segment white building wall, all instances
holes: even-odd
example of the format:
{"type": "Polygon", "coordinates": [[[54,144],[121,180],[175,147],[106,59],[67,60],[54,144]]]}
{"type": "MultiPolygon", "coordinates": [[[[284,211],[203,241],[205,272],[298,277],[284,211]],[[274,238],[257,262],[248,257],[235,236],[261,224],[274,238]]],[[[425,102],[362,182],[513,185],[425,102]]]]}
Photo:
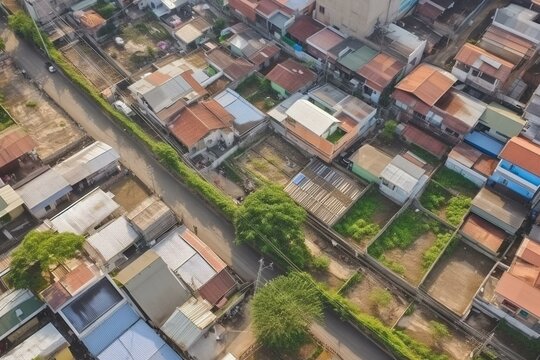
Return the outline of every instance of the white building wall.
{"type": "Polygon", "coordinates": [[[486,182],[488,178],[471,169],[466,167],[452,158],[448,158],[445,164],[446,167],[460,174],[472,182],[479,187],[483,187],[486,182]]]}

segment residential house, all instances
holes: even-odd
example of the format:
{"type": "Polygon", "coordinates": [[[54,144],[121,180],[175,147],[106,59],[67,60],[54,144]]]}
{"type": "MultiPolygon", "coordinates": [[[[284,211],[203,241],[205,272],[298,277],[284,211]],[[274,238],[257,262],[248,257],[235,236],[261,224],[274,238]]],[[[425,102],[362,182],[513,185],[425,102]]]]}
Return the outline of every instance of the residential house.
{"type": "Polygon", "coordinates": [[[260,124],[265,120],[266,115],[232,89],[228,88],[222,92],[214,96],[214,100],[222,106],[227,113],[231,114],[234,119],[233,122],[233,126],[236,133],[241,137],[260,124]]]}
{"type": "Polygon", "coordinates": [[[459,231],[465,241],[474,248],[492,258],[497,258],[505,248],[503,245],[508,242],[509,236],[504,230],[500,228],[479,216],[473,213],[469,213],[464,220],[459,231]]]}
{"type": "Polygon", "coordinates": [[[493,95],[500,91],[508,79],[515,66],[515,64],[494,55],[479,47],[466,42],[454,57],[455,63],[452,69],[452,74],[456,76],[458,80],[479,90],[487,94],[493,95]]]}
{"type": "Polygon", "coordinates": [[[51,211],[55,210],[58,205],[69,199],[69,194],[72,192],[72,188],[62,175],[53,169],[49,169],[34,178],[25,179],[22,183],[16,184],[20,187],[15,188],[16,191],[23,200],[26,207],[33,216],[39,219],[46,217],[51,211]]]}
{"type": "Polygon", "coordinates": [[[236,289],[236,282],[230,274],[225,263],[205,244],[192,232],[184,226],[180,226],[170,231],[164,235],[152,249],[161,257],[172,271],[178,276],[194,291],[199,291],[201,296],[207,300],[218,301],[226,297],[236,289]],[[220,280],[220,284],[214,283],[212,288],[205,292],[200,291],[204,285],[215,279],[220,280]],[[223,272],[224,273],[222,277],[215,276],[223,272]]]}
{"type": "Polygon", "coordinates": [[[93,234],[86,239],[83,246],[86,251],[99,267],[108,273],[116,269],[128,260],[129,255],[134,253],[136,249],[135,247],[136,243],[140,237],[138,233],[125,217],[121,216],[99,229],[93,234]]]}
{"type": "Polygon", "coordinates": [[[363,126],[367,129],[375,114],[375,109],[353,97],[347,97],[344,110],[340,110],[332,115],[305,99],[297,100],[286,112],[287,118],[280,122],[285,129],[285,137],[299,147],[310,154],[318,157],[325,162],[329,163],[350,145],[359,138],[363,126]],[[347,109],[353,110],[348,114],[347,109]]]}
{"type": "Polygon", "coordinates": [[[400,111],[399,117],[401,121],[411,121],[433,132],[450,144],[454,144],[458,142],[476,126],[487,105],[451,87],[458,80],[454,75],[431,65],[421,64],[397,84],[392,96],[395,101],[395,105],[400,111]]]}
{"type": "Polygon", "coordinates": [[[2,359],[7,360],[17,360],[44,359],[73,360],[75,359],[68,348],[70,344],[55,327],[52,323],[49,323],[41,328],[10,351],[2,356],[2,359]]]}
{"type": "Polygon", "coordinates": [[[55,231],[62,232],[69,232],[81,235],[90,235],[96,232],[100,225],[103,224],[112,218],[116,218],[117,212],[121,206],[113,200],[114,195],[109,192],[105,193],[102,189],[96,188],[84,196],[64,210],[44,223],[46,226],[55,231]]]}
{"type": "Polygon", "coordinates": [[[540,44],[540,24],[536,22],[538,16],[537,12],[520,6],[515,4],[510,4],[505,7],[496,9],[495,16],[494,14],[492,25],[533,43],[537,46],[540,44]]]}
{"type": "Polygon", "coordinates": [[[415,10],[417,15],[432,22],[436,20],[448,10],[454,7],[455,3],[455,0],[419,0],[419,3],[415,10]]]}
{"type": "Polygon", "coordinates": [[[13,126],[1,132],[0,133],[0,175],[8,175],[16,169],[18,168],[18,160],[31,153],[32,153],[35,147],[35,143],[29,135],[18,126],[13,126]]]}
{"type": "Polygon", "coordinates": [[[540,243],[534,241],[525,237],[522,242],[510,267],[501,277],[497,283],[494,292],[494,297],[492,304],[498,307],[503,313],[496,313],[498,318],[503,318],[511,325],[519,329],[528,335],[534,338],[540,338],[540,243]]]}
{"type": "Polygon", "coordinates": [[[2,185],[0,182],[0,226],[10,221],[15,219],[24,212],[23,204],[24,206],[24,201],[10,185],[2,185]]]}
{"type": "Polygon", "coordinates": [[[540,187],[540,145],[535,144],[523,137],[515,137],[510,139],[499,155],[500,161],[492,176],[490,177],[490,181],[501,185],[513,191],[528,200],[532,199],[540,187]]]}
{"type": "Polygon", "coordinates": [[[119,171],[120,162],[119,164],[120,157],[116,151],[108,145],[100,141],[96,141],[58,164],[53,169],[63,176],[74,189],[80,189],[88,187],[99,181],[107,178],[119,171]]]}
{"type": "Polygon", "coordinates": [[[536,42],[528,40],[518,35],[503,29],[495,25],[490,25],[478,43],[478,46],[489,52],[514,64],[518,64],[531,58],[536,51],[536,42]]]}
{"type": "Polygon", "coordinates": [[[268,111],[267,114],[271,120],[270,124],[273,130],[285,137],[286,129],[283,122],[287,119],[287,110],[296,102],[301,99],[308,100],[309,98],[308,96],[298,92],[294,93],[273,108],[268,111]]]}
{"type": "Polygon", "coordinates": [[[409,152],[402,155],[398,155],[393,158],[389,164],[384,167],[380,174],[379,188],[381,192],[400,205],[405,203],[410,198],[416,196],[429,179],[425,170],[420,166],[425,166],[424,162],[409,152]]]}
{"type": "Polygon", "coordinates": [[[235,136],[233,125],[234,117],[228,112],[216,100],[212,99],[206,101],[202,101],[185,108],[169,126],[169,129],[172,134],[181,144],[187,148],[189,153],[193,154],[215,146],[221,146],[227,148],[232,146],[235,136]]]}
{"type": "Polygon", "coordinates": [[[316,33],[312,35],[306,40],[307,46],[306,51],[311,55],[320,61],[325,62],[331,57],[331,50],[338,45],[346,40],[347,36],[339,31],[332,27],[325,27],[316,33]]]}
{"type": "Polygon", "coordinates": [[[150,196],[144,200],[126,215],[128,219],[133,226],[142,237],[146,244],[150,244],[177,224],[177,220],[173,212],[165,203],[155,196],[150,196]]]}
{"type": "Polygon", "coordinates": [[[380,180],[381,173],[392,160],[390,156],[369,144],[365,144],[352,154],[350,158],[349,158],[352,163],[351,171],[370,183],[378,183],[380,180]]]}
{"type": "Polygon", "coordinates": [[[155,16],[159,18],[166,15],[171,14],[176,14],[180,15],[190,6],[190,2],[187,0],[143,0],[137,2],[138,8],[142,10],[149,8],[153,12],[155,16]]]}
{"type": "Polygon", "coordinates": [[[314,13],[314,17],[318,20],[328,25],[336,27],[346,34],[360,38],[367,37],[378,25],[390,23],[404,15],[416,4],[416,0],[401,0],[397,1],[387,0],[368,0],[364,1],[350,0],[318,0],[314,13]]]}
{"type": "Polygon", "coordinates": [[[98,34],[99,30],[108,22],[99,14],[93,10],[88,10],[84,11],[78,11],[73,13],[74,19],[78,22],[85,33],[91,36],[96,39],[99,37],[98,34]]]}
{"type": "Polygon", "coordinates": [[[519,135],[523,129],[526,123],[526,121],[514,112],[497,103],[493,102],[487,105],[486,111],[485,111],[480,118],[475,130],[480,131],[505,144],[509,139],[519,135]]]}
{"type": "Polygon", "coordinates": [[[366,45],[361,45],[357,47],[345,49],[343,53],[340,54],[335,64],[336,69],[339,73],[339,76],[344,79],[349,80],[351,85],[356,88],[360,86],[360,81],[358,77],[357,71],[372,60],[378,53],[377,51],[366,45]]]}
{"type": "Polygon", "coordinates": [[[527,124],[523,133],[523,136],[527,137],[532,141],[536,143],[540,143],[540,85],[535,90],[530,99],[524,111],[523,116],[524,119],[527,120],[527,124]]]}
{"type": "Polygon", "coordinates": [[[203,17],[196,17],[184,23],[175,30],[174,34],[181,48],[185,51],[192,50],[198,47],[208,39],[208,34],[212,29],[212,25],[206,21],[203,17]]]}
{"type": "Polygon", "coordinates": [[[483,153],[479,150],[463,142],[461,142],[454,147],[450,152],[445,163],[446,167],[458,173],[475,184],[479,187],[484,186],[488,179],[493,173],[497,166],[498,160],[483,153]]]}
{"type": "Polygon", "coordinates": [[[174,312],[161,327],[160,330],[177,346],[183,351],[187,352],[192,345],[205,334],[215,322],[217,318],[211,311],[211,306],[206,300],[198,299],[192,297],[181,306],[177,308],[174,312]]]}
{"type": "Polygon", "coordinates": [[[230,31],[233,35],[225,41],[233,55],[245,58],[255,65],[258,71],[269,66],[277,59],[280,53],[280,49],[273,41],[269,41],[263,38],[254,30],[244,23],[238,23],[224,30],[226,33],[230,31]]]}
{"type": "MultiPolygon", "coordinates": [[[[379,53],[366,64],[357,70],[357,74],[362,78],[363,82],[362,92],[365,98],[376,104],[378,103],[384,91],[390,90],[392,85],[397,81],[404,71],[405,65],[395,58],[389,55],[383,53],[379,53]]],[[[388,97],[390,94],[386,93],[388,97]]]]}
{"type": "Polygon", "coordinates": [[[181,281],[168,267],[161,257],[154,250],[148,250],[134,261],[124,268],[114,277],[117,282],[119,282],[139,308],[154,325],[158,327],[162,325],[175,310],[178,307],[182,306],[191,296],[189,289],[181,281]]]}
{"type": "Polygon", "coordinates": [[[503,230],[510,235],[514,235],[521,227],[527,216],[528,212],[527,208],[519,202],[508,197],[497,193],[484,186],[472,201],[470,212],[477,215],[503,230]]]}
{"type": "Polygon", "coordinates": [[[233,88],[243,80],[256,71],[256,66],[246,59],[232,56],[220,48],[216,48],[205,53],[205,57],[209,64],[219,71],[222,71],[225,76],[233,82],[228,86],[233,88]]]}
{"type": "Polygon", "coordinates": [[[295,43],[295,48],[299,50],[303,50],[307,48],[307,39],[325,27],[325,25],[310,16],[303,15],[297,17],[294,22],[287,30],[287,38],[285,41],[289,39],[295,43]]]}
{"type": "Polygon", "coordinates": [[[448,150],[448,146],[443,142],[429,133],[420,129],[415,126],[411,124],[398,124],[396,131],[402,140],[408,143],[418,147],[426,151],[436,157],[441,159],[447,154],[448,150]]]}
{"type": "Polygon", "coordinates": [[[264,77],[271,82],[271,87],[283,97],[287,97],[293,93],[306,91],[316,80],[316,74],[308,68],[292,59],[289,58],[283,62],[278,64],[264,77]]]}
{"type": "Polygon", "coordinates": [[[25,333],[38,324],[37,315],[45,309],[45,304],[35,296],[30,290],[22,289],[17,289],[3,293],[0,297],[0,341],[8,341],[15,344],[25,333]]]}
{"type": "Polygon", "coordinates": [[[140,107],[145,111],[159,124],[165,127],[187,106],[197,101],[207,93],[203,86],[194,78],[194,73],[191,69],[187,69],[180,67],[170,66],[159,69],[151,74],[145,75],[139,80],[128,87],[132,95],[137,101],[140,107]]]}

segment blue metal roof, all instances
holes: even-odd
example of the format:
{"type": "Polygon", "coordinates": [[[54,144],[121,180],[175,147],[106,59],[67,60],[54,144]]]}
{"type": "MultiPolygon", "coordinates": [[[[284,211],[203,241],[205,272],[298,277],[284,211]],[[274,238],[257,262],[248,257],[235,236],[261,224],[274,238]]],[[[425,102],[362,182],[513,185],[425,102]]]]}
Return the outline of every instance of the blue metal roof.
{"type": "Polygon", "coordinates": [[[487,154],[491,156],[497,157],[504,147],[503,143],[497,140],[482,132],[474,131],[464,137],[464,141],[470,145],[487,154]]]}
{"type": "Polygon", "coordinates": [[[103,351],[108,346],[112,343],[135,323],[139,320],[139,317],[130,306],[130,305],[126,303],[117,310],[106,320],[92,331],[89,335],[85,336],[82,340],[92,355],[97,355],[103,351]]]}

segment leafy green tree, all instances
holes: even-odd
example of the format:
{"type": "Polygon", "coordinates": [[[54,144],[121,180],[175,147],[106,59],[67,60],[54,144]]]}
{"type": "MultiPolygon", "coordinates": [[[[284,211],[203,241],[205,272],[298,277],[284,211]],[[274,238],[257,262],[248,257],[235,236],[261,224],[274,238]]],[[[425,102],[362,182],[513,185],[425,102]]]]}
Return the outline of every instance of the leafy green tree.
{"type": "Polygon", "coordinates": [[[396,130],[398,123],[393,120],[389,120],[385,122],[383,129],[381,133],[381,137],[383,141],[388,143],[393,141],[396,136],[396,130]]]}
{"type": "Polygon", "coordinates": [[[41,273],[47,272],[49,268],[75,256],[78,251],[82,248],[85,237],[71,233],[55,233],[51,231],[40,232],[36,231],[32,231],[26,235],[21,244],[12,254],[12,260],[10,268],[10,282],[16,288],[29,288],[35,290],[39,289],[45,282],[41,273]]]}
{"type": "Polygon", "coordinates": [[[31,18],[22,11],[18,11],[12,15],[8,16],[8,24],[11,29],[17,34],[29,41],[31,41],[38,45],[39,47],[43,48],[43,41],[47,47],[51,47],[52,45],[45,34],[42,33],[40,38],[40,34],[38,31],[31,18]]]}
{"type": "Polygon", "coordinates": [[[308,279],[300,273],[293,272],[286,276],[281,276],[274,279],[256,293],[251,303],[252,309],[255,333],[259,342],[269,348],[281,351],[292,352],[296,350],[308,339],[309,327],[314,320],[321,319],[323,308],[319,292],[308,279]]]}
{"type": "Polygon", "coordinates": [[[236,242],[242,244],[249,244],[261,250],[261,252],[282,261],[283,265],[287,266],[280,252],[284,254],[299,268],[304,268],[310,264],[312,257],[305,243],[303,225],[306,219],[306,211],[300,207],[278,186],[265,186],[248,196],[238,211],[235,220],[235,224],[237,237],[236,242]]]}
{"type": "Polygon", "coordinates": [[[214,22],[213,26],[213,30],[216,36],[220,38],[221,32],[226,26],[227,25],[225,19],[221,18],[217,18],[214,22]]]}

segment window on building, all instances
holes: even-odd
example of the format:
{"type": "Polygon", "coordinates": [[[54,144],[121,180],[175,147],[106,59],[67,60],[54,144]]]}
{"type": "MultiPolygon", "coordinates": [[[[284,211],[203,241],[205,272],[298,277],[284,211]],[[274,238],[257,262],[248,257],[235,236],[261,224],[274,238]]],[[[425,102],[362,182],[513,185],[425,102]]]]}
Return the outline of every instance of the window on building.
{"type": "Polygon", "coordinates": [[[528,319],[529,314],[528,312],[524,310],[521,310],[518,312],[519,316],[520,316],[526,319],[527,317],[528,319]]]}
{"type": "Polygon", "coordinates": [[[408,108],[407,104],[401,102],[397,100],[395,101],[395,105],[399,108],[403,110],[408,110],[408,108]]]}
{"type": "Polygon", "coordinates": [[[495,131],[497,135],[498,135],[506,139],[506,141],[510,140],[510,137],[509,137],[504,134],[499,132],[500,131],[495,131]]]}
{"type": "Polygon", "coordinates": [[[518,307],[505,299],[502,301],[502,305],[508,309],[514,312],[518,310],[518,307]]]}
{"type": "Polygon", "coordinates": [[[50,211],[51,210],[51,206],[50,205],[46,205],[45,207],[45,211],[50,211]]]}
{"type": "Polygon", "coordinates": [[[426,116],[418,112],[414,111],[413,114],[416,119],[424,121],[426,120],[426,116]]]}
{"type": "Polygon", "coordinates": [[[470,66],[467,65],[460,62],[456,62],[455,65],[456,68],[467,73],[470,71],[470,66]]]}
{"type": "Polygon", "coordinates": [[[325,14],[325,7],[323,6],[319,6],[319,13],[324,14],[325,14]]]}
{"type": "Polygon", "coordinates": [[[446,129],[444,130],[447,134],[452,136],[455,137],[459,137],[459,133],[456,132],[448,128],[444,128],[446,129]]]}
{"type": "Polygon", "coordinates": [[[367,96],[371,96],[373,93],[373,89],[369,88],[371,87],[365,86],[364,87],[364,94],[369,95],[367,96]]]}
{"type": "Polygon", "coordinates": [[[387,180],[383,178],[380,180],[382,180],[382,184],[386,187],[392,190],[396,189],[395,188],[395,185],[391,183],[387,180]]]}
{"type": "Polygon", "coordinates": [[[483,72],[480,76],[480,78],[487,82],[491,84],[495,84],[495,83],[497,79],[495,77],[488,75],[484,73],[483,72]]]}

